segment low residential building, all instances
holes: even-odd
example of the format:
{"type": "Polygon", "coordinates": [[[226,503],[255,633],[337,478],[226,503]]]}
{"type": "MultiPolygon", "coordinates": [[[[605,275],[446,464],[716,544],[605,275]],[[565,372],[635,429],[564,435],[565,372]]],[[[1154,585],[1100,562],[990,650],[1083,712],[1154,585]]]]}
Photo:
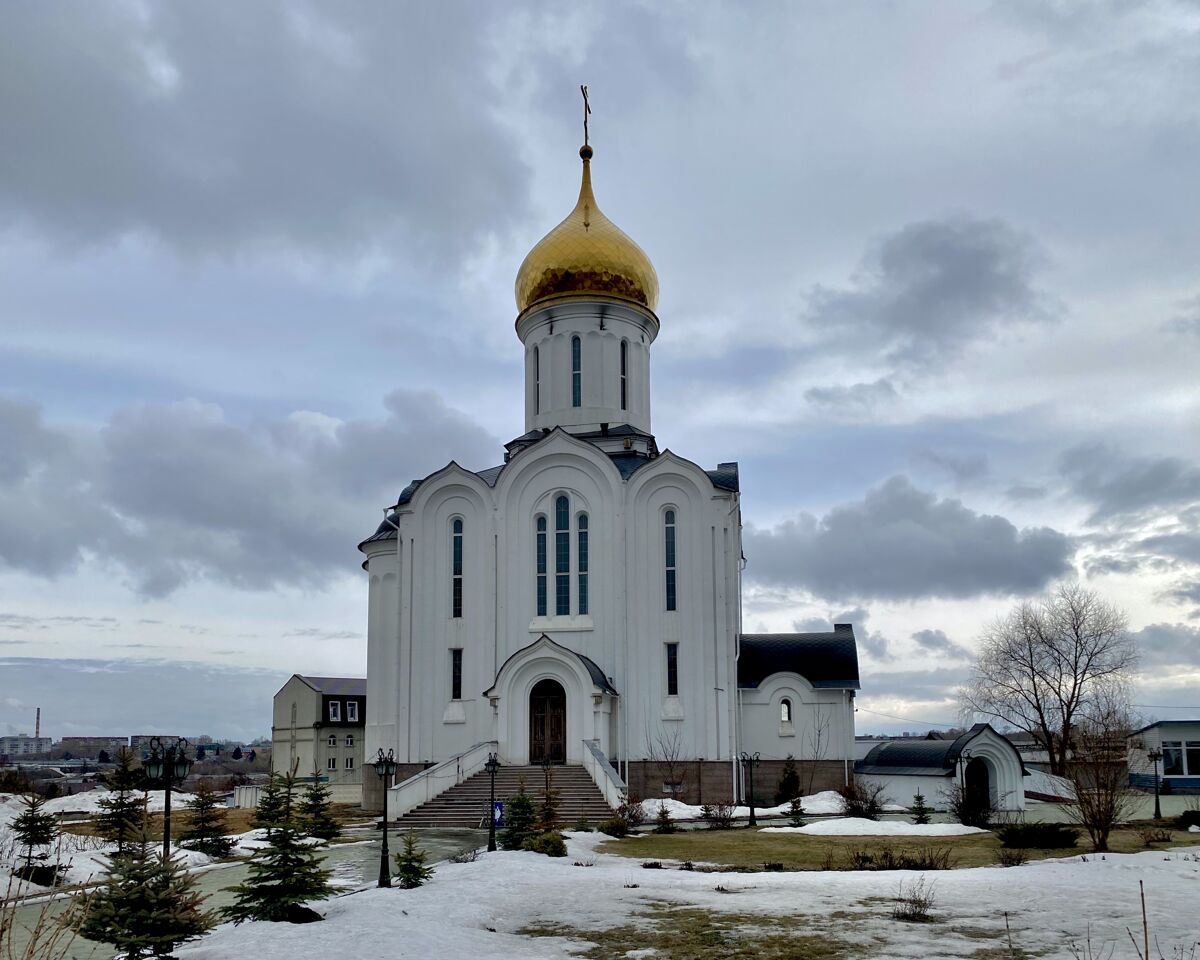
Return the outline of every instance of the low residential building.
{"type": "Polygon", "coordinates": [[[301,778],[313,777],[314,771],[333,787],[334,798],[342,802],[355,802],[361,798],[364,729],[366,712],[366,678],[338,678],[297,675],[292,676],[274,697],[272,732],[273,771],[282,775],[294,769],[301,778]]]}
{"type": "Polygon", "coordinates": [[[21,756],[34,756],[49,753],[52,745],[52,740],[48,737],[35,737],[22,734],[18,735],[0,737],[0,756],[14,757],[21,756]]]}
{"type": "Polygon", "coordinates": [[[1161,754],[1157,764],[1162,787],[1183,792],[1200,792],[1200,719],[1160,720],[1134,732],[1128,739],[1128,762],[1130,784],[1153,790],[1155,763],[1150,754],[1161,754]]]}
{"type": "Polygon", "coordinates": [[[108,755],[111,759],[115,759],[118,751],[129,748],[128,736],[64,736],[56,746],[56,750],[69,754],[75,758],[97,759],[102,751],[108,755]]]}

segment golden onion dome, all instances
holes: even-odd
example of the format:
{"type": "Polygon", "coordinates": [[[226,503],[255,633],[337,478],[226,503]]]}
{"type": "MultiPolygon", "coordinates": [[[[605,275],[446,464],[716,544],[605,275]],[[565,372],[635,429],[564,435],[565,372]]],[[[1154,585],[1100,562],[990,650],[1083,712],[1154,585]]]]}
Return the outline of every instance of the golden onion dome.
{"type": "Polygon", "coordinates": [[[515,293],[518,310],[522,312],[532,305],[546,299],[563,296],[600,294],[632,301],[653,311],[657,305],[659,289],[655,269],[645,252],[598,209],[592,190],[590,171],[591,147],[586,145],[579,151],[583,161],[582,180],[578,201],[569,215],[534,246],[523,261],[516,278],[515,293]]]}

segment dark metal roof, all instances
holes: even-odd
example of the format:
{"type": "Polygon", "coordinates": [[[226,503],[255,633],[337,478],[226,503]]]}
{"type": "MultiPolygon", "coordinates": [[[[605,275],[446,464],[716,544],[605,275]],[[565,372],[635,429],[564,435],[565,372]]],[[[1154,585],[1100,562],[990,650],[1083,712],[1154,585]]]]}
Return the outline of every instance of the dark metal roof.
{"type": "Polygon", "coordinates": [[[788,672],[799,674],[816,688],[858,689],[860,685],[856,644],[852,626],[848,624],[834,624],[834,631],[787,634],[744,634],[741,638],[738,665],[738,686],[745,688],[756,688],[768,677],[775,673],[788,672]]]}
{"type": "Polygon", "coordinates": [[[366,696],[366,679],[358,678],[315,677],[297,674],[296,676],[315,690],[326,695],[337,696],[366,696]]]}
{"type": "MultiPolygon", "coordinates": [[[[889,741],[876,745],[855,767],[856,772],[869,774],[914,775],[950,775],[969,743],[986,730],[993,730],[988,723],[977,723],[972,728],[953,740],[906,739],[889,741]]],[[[1020,754],[1005,737],[999,739],[1009,747],[1021,765],[1020,754]]]]}
{"type": "MultiPolygon", "coordinates": [[[[556,647],[578,658],[585,666],[595,687],[614,696],[619,696],[618,692],[598,665],[590,658],[555,641],[543,633],[538,639],[516,651],[508,657],[500,667],[496,674],[497,678],[511,660],[530,647],[544,640],[556,647]]],[[[482,693],[489,696],[495,685],[495,681],[492,686],[482,693]]]]}
{"type": "Polygon", "coordinates": [[[720,463],[717,469],[712,471],[705,471],[714,485],[719,488],[738,492],[740,488],[739,467],[738,462],[720,463]]]}
{"type": "Polygon", "coordinates": [[[1162,720],[1156,721],[1132,732],[1129,736],[1133,736],[1159,726],[1188,725],[1200,724],[1200,718],[1195,719],[1178,719],[1162,720]]]}

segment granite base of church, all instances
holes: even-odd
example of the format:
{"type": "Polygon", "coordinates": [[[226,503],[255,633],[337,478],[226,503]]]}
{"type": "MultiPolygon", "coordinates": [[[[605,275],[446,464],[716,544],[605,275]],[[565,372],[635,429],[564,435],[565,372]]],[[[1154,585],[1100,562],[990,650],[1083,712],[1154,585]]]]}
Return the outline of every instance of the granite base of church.
{"type": "MultiPolygon", "coordinates": [[[[365,812],[374,813],[381,813],[383,806],[383,785],[379,777],[373,775],[373,771],[368,764],[364,772],[362,791],[362,808],[365,812]]],[[[399,764],[395,783],[399,783],[425,769],[427,765],[422,763],[411,763],[409,764],[399,764]]],[[[389,810],[389,820],[395,812],[389,810]]]]}
{"type": "MultiPolygon", "coordinates": [[[[669,796],[686,803],[695,804],[728,801],[733,795],[733,764],[729,761],[688,761],[675,765],[676,789],[671,790],[666,782],[672,771],[656,761],[629,761],[629,788],[644,800],[669,796]]],[[[853,778],[852,764],[847,774],[847,765],[840,761],[804,761],[795,761],[803,795],[809,795],[828,790],[836,790],[845,784],[847,775],[853,778]]],[[[754,772],[754,788],[756,805],[773,806],[774,798],[785,764],[784,760],[762,760],[754,772]]]]}

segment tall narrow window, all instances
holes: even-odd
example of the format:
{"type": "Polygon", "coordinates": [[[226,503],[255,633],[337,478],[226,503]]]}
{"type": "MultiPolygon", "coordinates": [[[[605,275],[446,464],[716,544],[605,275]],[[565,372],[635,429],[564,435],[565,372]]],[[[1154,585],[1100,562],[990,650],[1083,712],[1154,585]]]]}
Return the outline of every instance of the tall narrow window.
{"type": "Polygon", "coordinates": [[[578,520],[577,545],[578,606],[578,614],[583,615],[588,615],[588,544],[588,514],[580,514],[578,520]]]}
{"type": "Polygon", "coordinates": [[[674,510],[666,510],[664,517],[665,578],[665,607],[667,611],[675,611],[677,599],[676,594],[676,516],[674,510]]]}
{"type": "Polygon", "coordinates": [[[623,411],[627,409],[627,375],[628,353],[628,341],[622,340],[620,344],[620,407],[623,411]]]}
{"type": "Polygon", "coordinates": [[[544,618],[547,614],[547,520],[545,516],[538,516],[536,523],[536,594],[537,616],[544,618]]]}
{"type": "Polygon", "coordinates": [[[462,656],[463,652],[461,648],[451,649],[451,699],[458,700],[462,698],[462,656]]]}
{"type": "Polygon", "coordinates": [[[666,643],[667,692],[668,696],[678,696],[678,643],[666,643]]]}
{"type": "Polygon", "coordinates": [[[556,500],[555,509],[556,523],[555,527],[556,579],[556,616],[570,616],[570,538],[569,527],[570,515],[569,502],[567,496],[559,496],[556,500]]]}
{"type": "Polygon", "coordinates": [[[790,699],[784,697],[781,701],[781,711],[780,720],[782,724],[792,724],[792,705],[790,699]]]}
{"type": "Polygon", "coordinates": [[[540,412],[540,358],[539,349],[536,345],[533,349],[533,361],[535,380],[535,385],[534,408],[535,414],[540,412]]]}
{"type": "Polygon", "coordinates": [[[455,518],[452,524],[452,618],[461,618],[463,614],[463,519],[455,518]]]}
{"type": "Polygon", "coordinates": [[[572,382],[572,406],[577,408],[581,406],[581,339],[577,336],[573,336],[571,342],[572,382]]]}

